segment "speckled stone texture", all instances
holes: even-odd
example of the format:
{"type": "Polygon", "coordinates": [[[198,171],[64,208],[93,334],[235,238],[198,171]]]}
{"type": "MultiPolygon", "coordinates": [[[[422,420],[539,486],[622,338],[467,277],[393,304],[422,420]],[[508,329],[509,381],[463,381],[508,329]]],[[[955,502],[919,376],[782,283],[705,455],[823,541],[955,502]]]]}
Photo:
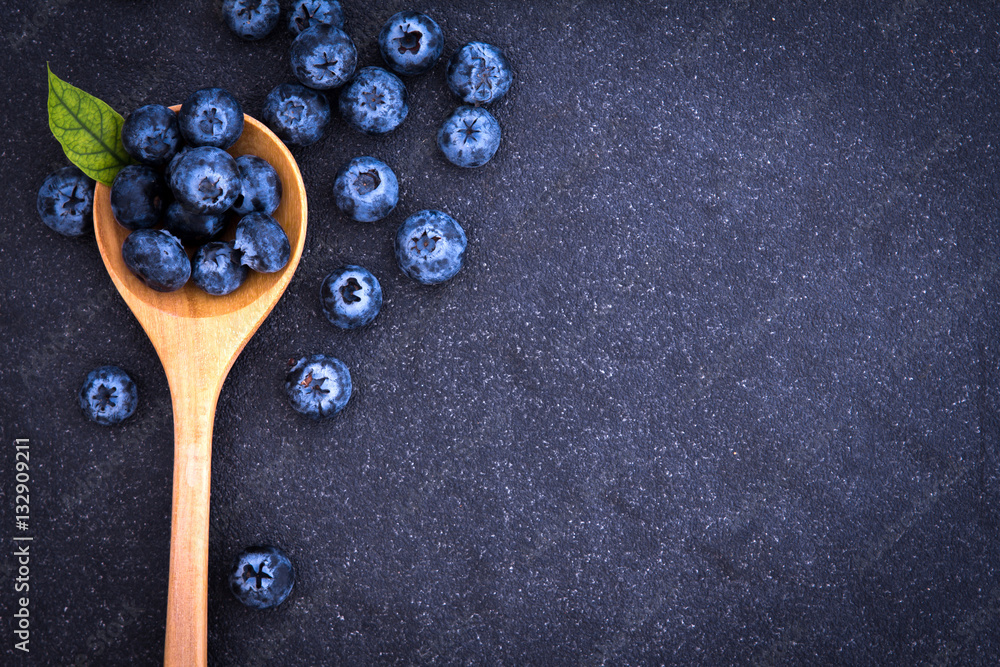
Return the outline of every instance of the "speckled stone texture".
{"type": "MultiPolygon", "coordinates": [[[[648,3],[490,1],[370,4],[345,0],[346,29],[359,48],[359,66],[381,64],[375,37],[387,17],[405,8],[427,12],[444,28],[445,56],[427,75],[407,79],[412,110],[398,132],[376,139],[351,131],[335,111],[324,140],[295,152],[309,192],[309,231],[304,257],[289,290],[235,364],[222,392],[214,431],[209,652],[212,665],[570,665],[991,664],[1000,651],[1000,339],[998,5],[904,1],[851,10],[853,3],[648,3]],[[491,110],[504,130],[500,150],[481,170],[453,168],[437,151],[435,131],[456,105],[443,80],[448,56],[472,39],[499,45],[515,69],[515,85],[491,110]],[[466,266],[450,284],[428,289],[405,278],[394,265],[392,235],[405,217],[425,207],[449,212],[470,234],[466,266]],[[328,353],[348,363],[356,388],[348,407],[331,421],[316,424],[289,408],[282,385],[288,359],[328,353]],[[292,557],[300,579],[289,601],[270,613],[244,610],[225,588],[233,555],[258,542],[279,545],[292,557]],[[331,190],[337,167],[358,154],[378,157],[400,176],[400,205],[379,223],[353,223],[336,211],[331,190]],[[344,263],[365,265],[382,283],[386,302],[376,322],[361,331],[338,331],[322,317],[318,291],[324,275],[344,263]]],[[[31,439],[31,652],[17,664],[140,665],[162,660],[173,438],[169,393],[153,349],[107,278],[92,238],[64,239],[43,226],[33,208],[38,186],[66,160],[46,129],[44,66],[124,112],[145,103],[177,103],[200,86],[226,86],[255,116],[273,85],[294,80],[286,57],[292,36],[282,27],[261,43],[241,43],[222,23],[218,2],[12,1],[0,6],[0,170],[3,182],[0,325],[0,499],[2,660],[12,665],[14,437],[31,439]],[[141,404],[129,423],[110,429],[86,422],[73,399],[88,370],[113,362],[137,381],[141,404]]]]}

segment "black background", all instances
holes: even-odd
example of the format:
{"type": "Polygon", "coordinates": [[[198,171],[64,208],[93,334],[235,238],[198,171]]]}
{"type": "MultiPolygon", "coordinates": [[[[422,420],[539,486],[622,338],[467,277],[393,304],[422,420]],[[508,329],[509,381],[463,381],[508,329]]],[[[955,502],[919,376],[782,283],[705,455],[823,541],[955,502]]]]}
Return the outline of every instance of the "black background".
{"type": "MultiPolygon", "coordinates": [[[[220,398],[214,438],[209,607],[212,665],[422,664],[587,665],[702,664],[992,664],[1000,647],[1000,507],[997,189],[998,15],[996,3],[895,2],[863,10],[850,3],[771,3],[742,0],[702,4],[579,2],[343,3],[361,65],[380,64],[375,36],[391,13],[411,8],[429,12],[446,31],[445,59],[465,41],[486,40],[504,49],[516,70],[513,88],[493,110],[505,133],[497,156],[480,170],[454,168],[436,151],[435,130],[457,104],[444,86],[444,60],[425,76],[408,79],[411,115],[390,137],[371,139],[349,130],[336,114],[323,141],[295,152],[309,193],[309,231],[302,262],[287,292],[233,367],[220,398]],[[424,207],[444,210],[463,223],[471,239],[466,266],[450,284],[428,289],[406,279],[394,265],[391,239],[401,220],[424,207]],[[286,360],[319,351],[347,362],[356,386],[347,409],[331,421],[316,424],[292,412],[282,393],[286,360]],[[225,589],[228,563],[241,548],[263,542],[285,547],[301,577],[289,601],[271,613],[244,610],[225,589]],[[334,209],[330,187],[339,164],[364,153],[386,160],[401,178],[401,204],[386,221],[349,223],[334,209]],[[344,261],[364,265],[380,277],[387,300],[375,324],[359,332],[336,331],[322,316],[317,295],[322,277],[344,261]]],[[[151,665],[163,659],[173,426],[168,389],[154,350],[106,276],[92,237],[65,239],[44,228],[33,209],[38,186],[66,160],[47,128],[45,66],[124,113],[144,103],[178,103],[197,87],[225,86],[256,116],[270,88],[292,78],[284,27],[260,43],[242,43],[224,29],[217,2],[17,0],[0,8],[2,235],[0,239],[0,409],[3,413],[1,651],[25,664],[151,665]],[[13,650],[13,439],[31,441],[31,654],[13,650]],[[128,369],[142,392],[136,416],[118,428],[85,421],[74,397],[88,370],[110,362],[128,369]]]]}

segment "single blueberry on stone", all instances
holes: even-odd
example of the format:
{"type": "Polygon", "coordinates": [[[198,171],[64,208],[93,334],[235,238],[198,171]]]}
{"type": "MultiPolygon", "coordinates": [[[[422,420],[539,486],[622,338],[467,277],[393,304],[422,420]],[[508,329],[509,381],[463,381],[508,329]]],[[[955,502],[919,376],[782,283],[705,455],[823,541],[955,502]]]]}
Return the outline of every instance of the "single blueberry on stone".
{"type": "Polygon", "coordinates": [[[401,75],[415,75],[423,73],[432,68],[442,54],[444,43],[443,35],[440,26],[427,15],[412,11],[403,11],[392,16],[379,33],[378,42],[381,53],[389,68],[401,75]]]}
{"type": "Polygon", "coordinates": [[[352,393],[352,383],[349,371],[346,365],[338,359],[320,354],[300,358],[291,368],[286,375],[285,387],[289,402],[296,411],[315,420],[330,418],[345,407],[352,393]]]}
{"type": "Polygon", "coordinates": [[[395,243],[395,252],[398,264],[403,273],[417,282],[430,285],[442,283],[452,278],[461,269],[467,244],[466,234],[457,221],[443,212],[434,210],[425,210],[414,214],[405,220],[397,231],[395,243]]]}
{"type": "Polygon", "coordinates": [[[90,420],[102,425],[117,425],[133,414],[137,406],[138,398],[136,385],[126,372],[117,366],[110,365],[98,368],[89,372],[79,392],[79,406],[90,420]]]}
{"type": "Polygon", "coordinates": [[[182,141],[176,112],[167,107],[153,104],[140,107],[131,113],[122,125],[121,136],[123,146],[130,156],[141,163],[157,167],[168,164],[180,149],[182,141]]]}
{"type": "Polygon", "coordinates": [[[95,183],[75,166],[67,166],[48,175],[39,190],[36,201],[36,209],[44,224],[54,231],[66,236],[81,236],[92,224],[92,212],[95,183]]]}
{"type": "Polygon", "coordinates": [[[336,206],[355,221],[372,222],[382,219],[394,209],[398,201],[398,181],[393,171],[383,162],[371,157],[364,156],[352,159],[338,171],[333,188],[336,206]]]}
{"type": "Polygon", "coordinates": [[[353,128],[370,135],[378,135],[387,133],[399,126],[408,113],[407,92],[404,84],[398,77],[383,68],[375,67],[366,67],[361,69],[351,82],[342,89],[339,100],[339,108],[342,116],[353,128]]]}
{"type": "Polygon", "coordinates": [[[229,29],[236,35],[245,40],[252,41],[261,39],[269,34],[278,25],[281,10],[278,0],[225,0],[222,7],[223,19],[229,29]]]}
{"type": "Polygon", "coordinates": [[[141,229],[130,233],[123,243],[122,256],[127,267],[150,288],[162,292],[176,291],[185,285],[191,272],[191,263],[179,239],[165,230],[141,229]]]}
{"type": "Polygon", "coordinates": [[[110,202],[112,211],[119,224],[131,230],[150,228],[158,224],[166,207],[168,190],[161,174],[150,166],[142,165],[128,165],[120,170],[113,181],[110,194],[110,202]]]}
{"type": "Polygon", "coordinates": [[[274,218],[265,213],[251,213],[241,219],[237,226],[234,246],[242,255],[242,263],[257,272],[270,273],[278,271],[286,265],[290,258],[290,243],[284,230],[274,218]]]}
{"type": "Polygon", "coordinates": [[[231,293],[243,284],[247,277],[249,269],[241,263],[240,253],[236,251],[232,242],[210,242],[200,247],[192,259],[192,272],[191,279],[196,285],[206,292],[213,295],[223,295],[231,293]]]}
{"type": "Polygon", "coordinates": [[[496,101],[509,90],[512,80],[512,71],[502,51],[496,47],[482,42],[470,42],[457,51],[450,59],[447,72],[447,83],[452,92],[468,104],[485,104],[496,101]]]}
{"type": "Polygon", "coordinates": [[[365,268],[354,265],[348,265],[338,269],[326,276],[321,286],[321,304],[324,314],[331,323],[343,329],[355,329],[366,325],[373,321],[378,314],[382,304],[382,292],[380,284],[374,275],[365,268]]]}
{"type": "Polygon", "coordinates": [[[288,28],[295,36],[313,26],[323,24],[330,25],[343,29],[344,22],[341,4],[336,0],[296,0],[292,5],[288,19],[288,28]]]}
{"type": "Polygon", "coordinates": [[[268,94],[262,113],[262,121],[288,146],[306,146],[314,143],[321,138],[330,119],[330,108],[326,97],[319,92],[298,84],[285,83],[277,86],[268,94]]]}
{"type": "Polygon", "coordinates": [[[266,609],[276,607],[286,600],[294,587],[295,579],[295,571],[292,563],[284,551],[274,546],[256,546],[247,549],[235,557],[229,575],[229,584],[232,594],[245,606],[255,609],[266,609]]]}
{"type": "Polygon", "coordinates": [[[439,148],[447,159],[457,166],[470,168],[484,165],[492,158],[499,146],[501,138],[500,126],[492,114],[482,108],[461,106],[447,119],[438,132],[437,140],[439,148]]]}
{"type": "Polygon", "coordinates": [[[304,85],[314,89],[325,90],[340,87],[350,79],[354,72],[357,61],[357,51],[351,38],[341,29],[328,25],[316,25],[300,33],[293,43],[290,50],[290,59],[293,72],[298,80],[304,85]]]}
{"type": "Polygon", "coordinates": [[[205,88],[192,93],[183,104],[178,116],[180,130],[185,140],[192,146],[211,146],[223,149],[229,148],[238,140],[242,133],[244,122],[242,107],[232,94],[221,88],[205,88]]]}

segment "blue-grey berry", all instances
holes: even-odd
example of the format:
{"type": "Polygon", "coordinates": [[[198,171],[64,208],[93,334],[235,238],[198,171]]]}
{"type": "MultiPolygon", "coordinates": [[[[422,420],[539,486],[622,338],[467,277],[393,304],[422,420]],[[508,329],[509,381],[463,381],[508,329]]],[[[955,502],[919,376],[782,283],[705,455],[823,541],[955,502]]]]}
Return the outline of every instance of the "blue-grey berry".
{"type": "Polygon", "coordinates": [[[172,201],[163,217],[165,229],[185,243],[199,245],[215,239],[225,228],[225,214],[199,214],[190,212],[177,201],[172,201]]]}
{"type": "Polygon", "coordinates": [[[459,49],[450,59],[447,72],[447,83],[452,92],[468,104],[485,104],[496,101],[509,90],[512,80],[512,72],[509,64],[501,50],[494,46],[481,42],[471,42],[459,49]]]}
{"type": "Polygon", "coordinates": [[[382,289],[376,277],[365,268],[354,265],[346,265],[327,275],[321,286],[321,305],[325,316],[334,325],[344,329],[355,329],[371,323],[379,313],[382,303],[382,289]]]}
{"type": "Polygon", "coordinates": [[[292,5],[288,18],[288,27],[294,36],[315,25],[325,24],[340,28],[344,27],[343,11],[340,3],[336,0],[296,0],[292,5]]]}
{"type": "Polygon", "coordinates": [[[378,40],[380,51],[389,68],[400,75],[418,75],[432,68],[443,52],[444,40],[441,28],[433,19],[424,14],[412,11],[403,11],[392,16],[379,33],[378,40]]]}
{"type": "Polygon", "coordinates": [[[229,29],[240,38],[249,41],[259,40],[270,34],[279,22],[281,10],[278,0],[224,0],[222,8],[224,21],[229,29]]]}
{"type": "Polygon", "coordinates": [[[232,242],[217,242],[208,243],[200,247],[192,259],[192,270],[191,279],[199,287],[206,292],[213,295],[225,295],[234,291],[244,283],[250,269],[241,263],[240,253],[236,251],[232,242]]]}
{"type": "Polygon", "coordinates": [[[204,88],[193,93],[185,100],[178,114],[179,127],[185,140],[192,146],[210,146],[225,149],[233,145],[241,136],[244,124],[244,115],[241,106],[234,96],[223,88],[204,88]]]}
{"type": "Polygon", "coordinates": [[[47,176],[39,190],[36,201],[36,209],[44,224],[54,231],[66,236],[79,236],[92,227],[92,213],[95,183],[74,165],[61,168],[47,176]]]}
{"type": "Polygon", "coordinates": [[[229,575],[229,584],[232,594],[245,606],[255,609],[266,609],[278,606],[288,598],[295,584],[295,571],[292,563],[285,552],[274,546],[257,546],[248,548],[234,558],[229,575]]]}
{"type": "Polygon", "coordinates": [[[79,392],[79,404],[87,418],[101,425],[117,425],[133,414],[137,406],[138,396],[136,385],[126,372],[117,366],[110,365],[98,368],[89,372],[79,392]]]}
{"type": "Polygon", "coordinates": [[[286,375],[285,387],[289,402],[296,411],[315,420],[330,418],[343,409],[348,402],[352,392],[352,382],[348,367],[338,359],[320,354],[300,358],[291,368],[286,375]]]}
{"type": "Polygon", "coordinates": [[[242,183],[241,192],[233,204],[232,209],[236,214],[244,215],[254,212],[261,212],[271,214],[277,209],[280,204],[282,189],[281,182],[276,170],[264,159],[254,155],[247,154],[241,156],[236,159],[242,183]]]}
{"type": "Polygon", "coordinates": [[[325,90],[340,87],[350,79],[354,72],[357,61],[357,51],[351,38],[341,29],[330,25],[316,25],[300,33],[293,42],[290,51],[290,61],[293,72],[298,80],[304,85],[314,89],[325,90]]]}
{"type": "Polygon", "coordinates": [[[269,273],[280,271],[290,260],[290,243],[285,232],[279,223],[270,215],[262,213],[252,213],[243,217],[237,225],[234,246],[242,255],[242,263],[255,271],[269,273]]]}
{"type": "Polygon", "coordinates": [[[221,214],[230,208],[242,191],[242,184],[239,169],[235,160],[224,150],[210,146],[200,146],[183,152],[171,163],[169,184],[172,192],[177,201],[191,212],[201,214],[221,214]]]}
{"type": "Polygon", "coordinates": [[[151,228],[160,223],[167,201],[167,187],[160,172],[149,166],[132,164],[125,167],[120,170],[113,181],[110,194],[110,202],[113,215],[121,225],[131,230],[151,228]]]}
{"type": "Polygon", "coordinates": [[[330,119],[330,108],[327,99],[322,93],[298,84],[284,83],[277,86],[268,94],[262,113],[262,120],[288,146],[306,146],[314,143],[321,138],[330,119]]]}
{"type": "Polygon", "coordinates": [[[450,216],[440,211],[432,210],[423,210],[407,218],[398,229],[395,241],[395,253],[399,267],[407,276],[418,282],[429,285],[442,283],[454,277],[462,267],[467,243],[467,237],[460,224],[450,216]]]}
{"type": "Polygon", "coordinates": [[[368,156],[353,158],[338,171],[333,188],[336,205],[342,212],[354,220],[362,222],[372,222],[382,219],[394,209],[398,201],[398,182],[394,173],[384,162],[368,156]]]}
{"type": "Polygon", "coordinates": [[[132,158],[144,164],[158,167],[168,164],[180,149],[182,142],[177,115],[173,110],[165,106],[153,104],[143,106],[133,111],[123,123],[121,133],[122,145],[132,158]]]}
{"type": "Polygon", "coordinates": [[[140,229],[130,233],[123,243],[122,256],[127,267],[151,289],[162,292],[176,291],[185,285],[191,274],[191,263],[180,241],[166,230],[148,229],[140,229]]]}
{"type": "Polygon", "coordinates": [[[407,92],[404,83],[395,75],[381,67],[363,67],[350,83],[342,89],[339,100],[339,109],[344,120],[355,129],[370,135],[378,135],[387,133],[399,126],[408,113],[407,92]]]}
{"type": "Polygon", "coordinates": [[[492,114],[482,108],[461,105],[444,123],[438,132],[437,141],[439,148],[447,159],[457,166],[470,168],[484,165],[491,159],[498,149],[501,138],[500,126],[492,114]]]}

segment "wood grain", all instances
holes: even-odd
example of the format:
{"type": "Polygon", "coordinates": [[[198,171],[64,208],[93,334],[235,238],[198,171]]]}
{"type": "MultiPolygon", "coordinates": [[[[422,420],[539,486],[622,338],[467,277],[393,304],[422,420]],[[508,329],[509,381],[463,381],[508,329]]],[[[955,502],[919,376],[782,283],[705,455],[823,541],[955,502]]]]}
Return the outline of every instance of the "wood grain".
{"type": "Polygon", "coordinates": [[[290,261],[282,270],[268,275],[252,272],[245,284],[230,295],[211,296],[190,283],[176,292],[162,293],[147,288],[125,265],[120,250],[129,231],[117,223],[111,211],[109,188],[97,183],[94,202],[95,232],[100,253],[114,284],[150,338],[165,370],[171,394],[174,420],[174,469],[167,614],[164,664],[173,667],[207,665],[207,589],[211,447],[215,410],[221,387],[234,361],[284,292],[300,260],[307,228],[307,205],[304,184],[294,158],[282,142],[261,123],[247,115],[241,139],[228,151],[233,155],[254,154],[267,160],[277,171],[283,188],[281,204],[273,215],[287,233],[291,247],[290,261]]]}

